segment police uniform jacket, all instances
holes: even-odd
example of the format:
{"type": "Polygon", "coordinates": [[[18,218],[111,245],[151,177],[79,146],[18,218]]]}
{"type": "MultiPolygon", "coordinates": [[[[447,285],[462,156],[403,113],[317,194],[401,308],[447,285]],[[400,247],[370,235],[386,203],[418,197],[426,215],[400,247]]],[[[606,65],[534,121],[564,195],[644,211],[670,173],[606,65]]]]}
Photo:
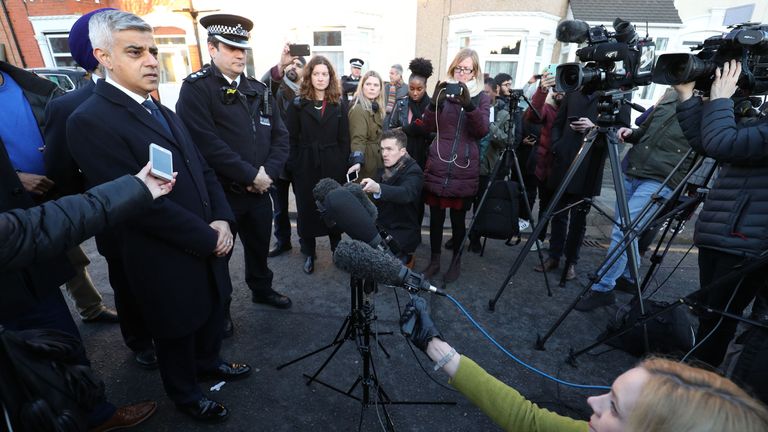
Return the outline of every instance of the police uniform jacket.
{"type": "Polygon", "coordinates": [[[239,189],[252,184],[261,165],[273,180],[279,177],[287,160],[289,151],[288,133],[271,94],[264,83],[241,74],[238,89],[233,89],[217,67],[213,64],[188,76],[182,85],[175,111],[183,121],[206,160],[219,177],[225,190],[239,189]]]}
{"type": "Polygon", "coordinates": [[[209,225],[214,220],[234,221],[234,217],[221,187],[214,173],[206,163],[180,119],[163,105],[158,106],[173,133],[168,133],[147,110],[113,85],[101,80],[96,86],[94,94],[69,117],[67,124],[67,140],[73,157],[85,176],[88,185],[98,185],[127,174],[137,173],[149,160],[149,144],[154,143],[171,151],[174,171],[179,172],[172,193],[155,200],[147,211],[130,219],[113,231],[122,247],[120,251],[130,288],[141,306],[142,313],[154,338],[178,338],[191,334],[207,322],[215,306],[232,293],[226,260],[213,255],[218,235],[209,225]]]}

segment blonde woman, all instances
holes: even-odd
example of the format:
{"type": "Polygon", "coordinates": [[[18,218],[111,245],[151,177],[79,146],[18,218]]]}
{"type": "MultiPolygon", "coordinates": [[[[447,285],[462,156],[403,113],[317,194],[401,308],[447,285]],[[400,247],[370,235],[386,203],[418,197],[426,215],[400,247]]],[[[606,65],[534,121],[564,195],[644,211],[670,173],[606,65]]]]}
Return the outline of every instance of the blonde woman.
{"type": "Polygon", "coordinates": [[[540,408],[523,397],[519,392],[496,379],[467,357],[459,354],[443,340],[428,313],[424,298],[414,297],[406,307],[406,313],[414,313],[417,318],[410,338],[431,360],[435,361],[450,378],[449,383],[505,430],[520,432],[759,432],[768,431],[768,409],[729,380],[714,373],[665,359],[650,358],[616,378],[607,394],[587,398],[587,402],[593,412],[588,422],[567,417],[540,408]]]}
{"type": "Polygon", "coordinates": [[[429,105],[423,115],[423,127],[426,132],[437,132],[437,137],[429,148],[424,176],[424,196],[426,204],[430,207],[430,240],[431,256],[429,265],[423,270],[424,276],[431,278],[439,272],[444,222],[447,209],[450,215],[453,243],[453,256],[450,267],[442,279],[447,283],[455,281],[460,275],[460,257],[458,249],[466,231],[465,216],[478,190],[479,176],[479,142],[489,131],[490,99],[484,92],[483,76],[477,53],[471,49],[461,49],[454,58],[447,71],[447,80],[437,84],[429,105]],[[451,89],[458,84],[459,90],[451,89]]]}
{"type": "Polygon", "coordinates": [[[369,71],[361,78],[349,112],[349,127],[351,143],[351,153],[349,159],[350,166],[347,173],[358,171],[358,181],[364,178],[373,178],[383,166],[380,145],[380,140],[385,113],[383,107],[384,102],[382,90],[382,79],[376,71],[369,71]]]}

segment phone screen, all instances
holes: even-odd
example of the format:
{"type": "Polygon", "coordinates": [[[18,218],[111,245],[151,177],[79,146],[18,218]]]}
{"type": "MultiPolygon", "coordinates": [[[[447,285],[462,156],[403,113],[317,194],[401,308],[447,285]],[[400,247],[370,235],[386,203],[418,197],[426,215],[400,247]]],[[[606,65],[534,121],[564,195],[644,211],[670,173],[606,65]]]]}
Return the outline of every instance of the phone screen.
{"type": "Polygon", "coordinates": [[[572,123],[577,121],[581,118],[577,116],[571,116],[568,118],[569,123],[572,123]]]}
{"type": "Polygon", "coordinates": [[[555,76],[556,74],[557,64],[550,64],[547,70],[550,76],[555,76]]]}
{"type": "Polygon", "coordinates": [[[169,180],[173,178],[173,169],[172,154],[167,150],[153,143],[154,144],[150,144],[150,158],[152,165],[151,173],[158,177],[169,180]]]}
{"type": "Polygon", "coordinates": [[[358,179],[358,171],[354,171],[352,172],[347,174],[347,182],[352,182],[358,179]]]}

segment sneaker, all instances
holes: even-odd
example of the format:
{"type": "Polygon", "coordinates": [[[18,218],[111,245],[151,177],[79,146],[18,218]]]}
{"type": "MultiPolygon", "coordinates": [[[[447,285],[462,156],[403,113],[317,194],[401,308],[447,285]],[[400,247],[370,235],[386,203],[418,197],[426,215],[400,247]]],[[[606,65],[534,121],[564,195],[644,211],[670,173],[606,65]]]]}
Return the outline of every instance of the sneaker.
{"type": "Polygon", "coordinates": [[[632,294],[636,294],[637,290],[634,282],[631,281],[623,277],[621,277],[616,280],[614,289],[623,292],[632,294]]]}
{"type": "Polygon", "coordinates": [[[603,292],[591,290],[581,298],[574,308],[575,309],[584,312],[593,310],[599,307],[613,305],[615,302],[615,295],[613,291],[603,292]]]}
{"type": "Polygon", "coordinates": [[[534,244],[531,246],[530,251],[534,251],[533,252],[540,250],[543,250],[544,248],[543,242],[539,241],[541,240],[536,240],[534,244]]]}
{"type": "Polygon", "coordinates": [[[529,228],[530,226],[530,222],[527,220],[520,218],[519,219],[518,223],[519,225],[519,231],[522,232],[529,228]]]}

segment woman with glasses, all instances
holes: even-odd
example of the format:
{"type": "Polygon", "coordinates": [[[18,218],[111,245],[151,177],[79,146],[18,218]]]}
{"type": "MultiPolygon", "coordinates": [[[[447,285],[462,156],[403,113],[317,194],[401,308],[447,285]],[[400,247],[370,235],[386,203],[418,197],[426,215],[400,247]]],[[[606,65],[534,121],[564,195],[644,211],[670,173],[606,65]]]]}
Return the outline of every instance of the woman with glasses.
{"type": "Polygon", "coordinates": [[[383,108],[384,100],[382,90],[382,81],[380,75],[374,71],[368,71],[360,80],[349,113],[349,121],[351,145],[352,152],[349,157],[350,167],[347,174],[358,171],[358,179],[373,178],[383,166],[380,145],[380,140],[385,112],[383,108]]]}
{"type": "Polygon", "coordinates": [[[297,215],[297,230],[301,240],[301,251],[305,257],[304,272],[310,275],[314,270],[316,237],[329,235],[332,251],[341,239],[339,231],[329,230],[321,219],[313,197],[312,190],[319,180],[328,177],[343,184],[348,167],[347,160],[350,153],[349,127],[346,102],[342,100],[340,85],[333,67],[326,57],[315,55],[303,69],[303,76],[297,98],[288,107],[286,114],[286,123],[290,136],[290,145],[289,168],[293,175],[293,186],[296,197],[297,215]]]}
{"type": "Polygon", "coordinates": [[[464,48],[456,55],[448,68],[446,81],[438,83],[430,103],[422,118],[424,130],[438,134],[428,151],[424,182],[424,195],[426,204],[430,207],[430,240],[431,256],[429,265],[424,269],[424,275],[429,278],[439,272],[445,211],[449,209],[453,239],[453,256],[450,267],[443,278],[445,282],[454,282],[460,275],[460,257],[457,252],[466,231],[465,216],[478,189],[479,169],[479,142],[489,131],[490,99],[483,91],[484,85],[478,55],[473,49],[464,48]]]}

